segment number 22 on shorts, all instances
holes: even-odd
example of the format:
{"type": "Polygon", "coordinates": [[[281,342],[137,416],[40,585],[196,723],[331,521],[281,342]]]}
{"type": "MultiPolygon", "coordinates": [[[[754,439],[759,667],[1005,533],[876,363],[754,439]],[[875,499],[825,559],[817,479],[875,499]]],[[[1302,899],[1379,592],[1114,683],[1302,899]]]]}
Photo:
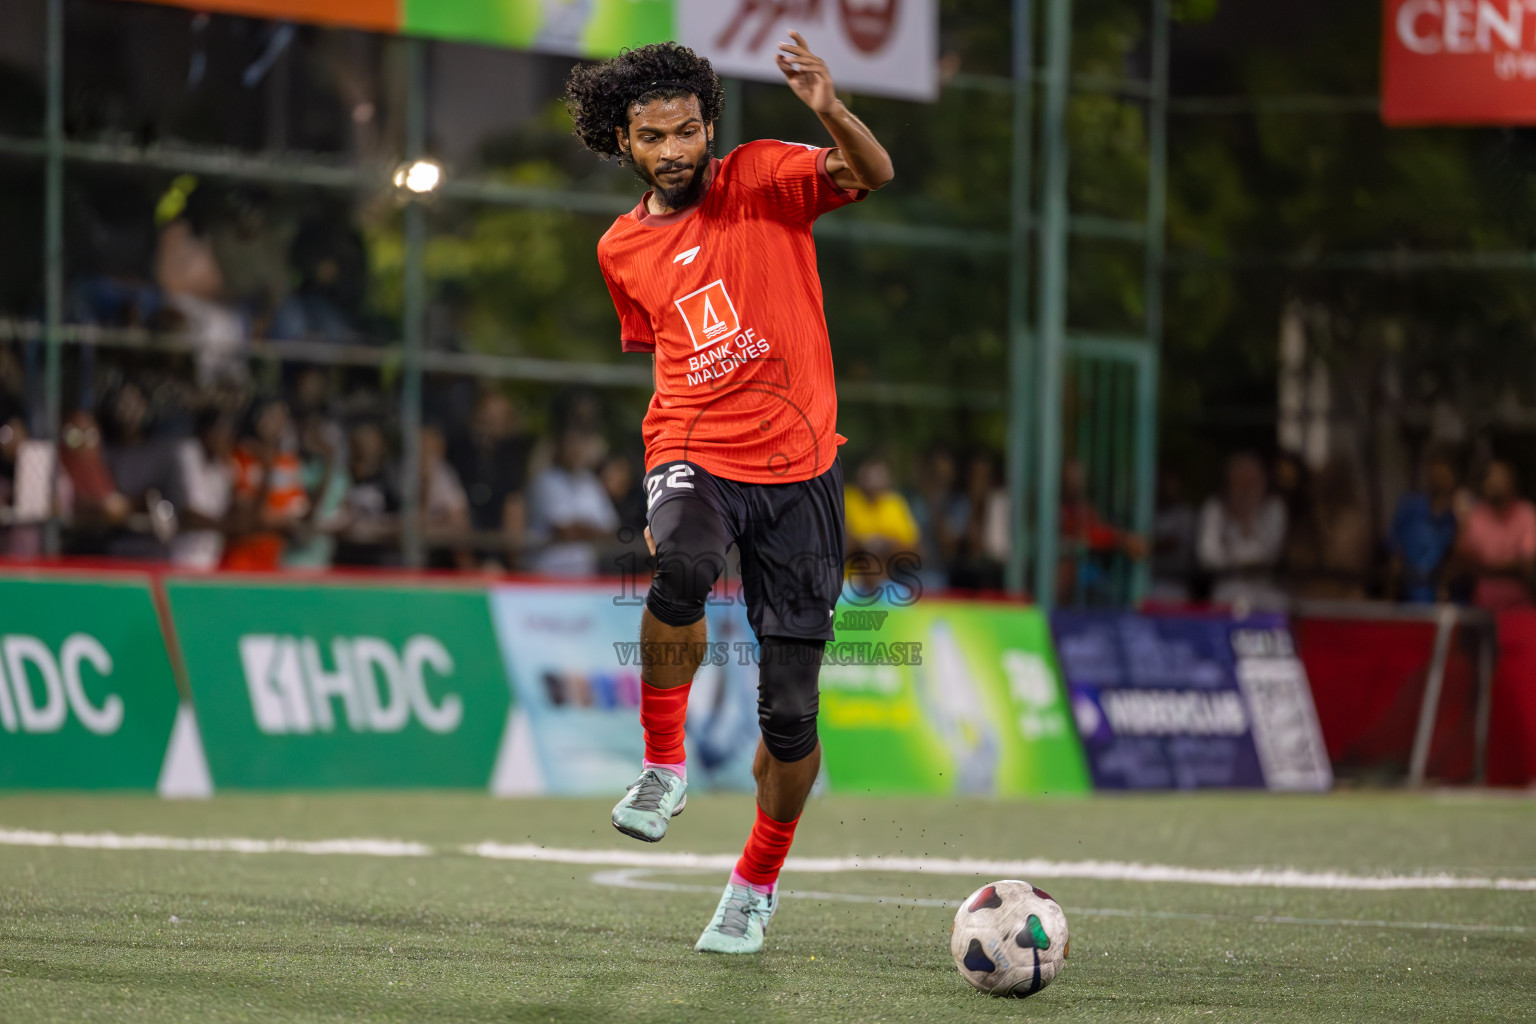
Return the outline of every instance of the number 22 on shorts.
{"type": "Polygon", "coordinates": [[[676,463],[671,466],[666,474],[658,473],[646,480],[648,510],[654,507],[661,494],[663,487],[675,489],[683,488],[694,489],[694,484],[685,479],[694,475],[694,468],[684,463],[676,463]]]}

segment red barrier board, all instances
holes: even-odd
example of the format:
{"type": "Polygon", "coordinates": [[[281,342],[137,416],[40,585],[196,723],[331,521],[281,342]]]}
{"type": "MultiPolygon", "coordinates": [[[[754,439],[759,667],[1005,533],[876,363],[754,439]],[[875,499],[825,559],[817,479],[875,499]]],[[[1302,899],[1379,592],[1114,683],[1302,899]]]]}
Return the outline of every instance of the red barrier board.
{"type": "Polygon", "coordinates": [[[1536,123],[1536,9],[1522,0],[1384,0],[1382,118],[1388,125],[1511,125],[1536,123]]]}
{"type": "MultiPolygon", "coordinates": [[[[1419,716],[1434,645],[1435,627],[1432,622],[1342,620],[1296,617],[1291,624],[1298,651],[1306,669],[1324,741],[1336,769],[1343,775],[1395,774],[1406,770],[1419,716]]],[[[1452,782],[1470,781],[1473,773],[1473,744],[1476,689],[1473,652],[1458,628],[1448,654],[1443,691],[1431,744],[1428,771],[1432,778],[1452,782]]]]}
{"type": "Polygon", "coordinates": [[[1528,786],[1536,781],[1536,608],[1502,612],[1498,619],[1499,654],[1492,698],[1488,759],[1488,782],[1493,785],[1528,786]]]}

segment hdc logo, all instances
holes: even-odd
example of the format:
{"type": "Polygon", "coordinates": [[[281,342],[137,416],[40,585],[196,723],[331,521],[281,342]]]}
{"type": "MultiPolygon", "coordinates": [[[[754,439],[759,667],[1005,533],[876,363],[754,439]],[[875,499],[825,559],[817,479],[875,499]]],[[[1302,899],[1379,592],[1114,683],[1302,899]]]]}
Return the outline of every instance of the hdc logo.
{"type": "Polygon", "coordinates": [[[400,652],[380,637],[336,637],[330,644],[331,669],[325,666],[318,643],[312,638],[266,634],[242,635],[239,650],[257,727],[266,734],[329,732],[335,728],[334,701],[340,700],[347,728],[355,732],[399,732],[413,716],[431,733],[452,733],[462,722],[463,710],[461,696],[449,692],[435,705],[426,688],[425,670],[429,668],[439,677],[451,676],[456,669],[452,656],[435,637],[421,635],[411,637],[400,652]]]}
{"type": "Polygon", "coordinates": [[[674,301],[688,327],[695,351],[736,335],[742,329],[732,301],[721,279],[674,301]]]}
{"type": "Polygon", "coordinates": [[[0,650],[3,654],[3,669],[0,673],[0,725],[6,732],[43,733],[57,732],[63,727],[70,711],[87,730],[98,735],[112,735],[121,727],[125,713],[121,696],[109,693],[99,706],[93,704],[85,692],[81,668],[88,663],[99,677],[109,676],[114,669],[112,657],[98,640],[85,633],[73,633],[62,642],[57,659],[44,641],[28,635],[7,635],[0,639],[0,650]]]}

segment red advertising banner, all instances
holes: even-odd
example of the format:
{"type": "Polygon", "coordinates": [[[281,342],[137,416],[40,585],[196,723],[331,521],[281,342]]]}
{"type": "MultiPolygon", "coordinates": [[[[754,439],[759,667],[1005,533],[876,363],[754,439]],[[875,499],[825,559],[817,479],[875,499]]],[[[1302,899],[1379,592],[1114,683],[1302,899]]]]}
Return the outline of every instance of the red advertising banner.
{"type": "Polygon", "coordinates": [[[1526,0],[1384,0],[1382,118],[1388,125],[1501,125],[1536,124],[1536,4],[1526,0]]]}

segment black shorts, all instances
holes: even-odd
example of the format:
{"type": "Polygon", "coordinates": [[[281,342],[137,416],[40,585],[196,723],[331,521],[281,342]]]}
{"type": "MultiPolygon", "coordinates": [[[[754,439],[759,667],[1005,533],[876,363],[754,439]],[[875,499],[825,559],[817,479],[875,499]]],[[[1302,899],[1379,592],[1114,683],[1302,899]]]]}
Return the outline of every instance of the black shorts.
{"type": "Polygon", "coordinates": [[[686,503],[666,516],[672,530],[693,539],[715,538],[702,544],[707,566],[724,566],[726,550],[733,543],[740,555],[741,590],[750,624],[758,640],[771,636],[831,641],[835,607],[842,588],[844,559],[844,483],[839,459],[826,472],[808,480],[778,484],[743,483],[716,477],[695,463],[680,459],[665,462],[646,475],[647,521],[653,526],[659,509],[674,502],[686,503]]]}

